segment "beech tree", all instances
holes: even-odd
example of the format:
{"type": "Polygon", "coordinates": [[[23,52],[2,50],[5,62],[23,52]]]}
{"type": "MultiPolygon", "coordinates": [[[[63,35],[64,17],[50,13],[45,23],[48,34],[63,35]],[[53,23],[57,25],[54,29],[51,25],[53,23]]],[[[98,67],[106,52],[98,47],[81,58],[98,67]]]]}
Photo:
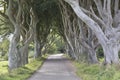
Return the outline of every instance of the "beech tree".
{"type": "Polygon", "coordinates": [[[32,40],[33,41],[34,39],[35,46],[35,50],[34,48],[35,54],[35,58],[37,57],[41,57],[42,54],[41,51],[45,44],[46,44],[48,35],[49,35],[51,28],[54,26],[56,17],[56,11],[53,12],[52,10],[55,9],[57,10],[58,7],[57,6],[55,3],[57,3],[53,0],[54,1],[46,1],[42,0],[40,1],[34,0],[36,1],[30,0],[32,1],[26,0],[17,0],[19,1],[13,0],[9,0],[9,6],[8,4],[7,14],[11,23],[12,23],[14,27],[14,31],[13,35],[12,40],[10,43],[9,52],[9,69],[11,70],[18,67],[22,66],[28,63],[28,47],[32,40]],[[39,21],[39,25],[38,23],[39,21]],[[48,3],[45,3],[46,2],[48,3]],[[41,5],[38,5],[39,4],[41,5]],[[41,10],[38,10],[39,9],[41,10]]]}
{"type": "Polygon", "coordinates": [[[96,44],[95,46],[96,41],[93,39],[96,38],[92,32],[91,29],[90,29],[84,26],[88,26],[86,25],[78,18],[77,17],[73,11],[70,7],[71,6],[69,6],[64,3],[66,2],[60,1],[61,5],[61,13],[63,17],[62,17],[64,28],[64,34],[69,47],[67,48],[70,48],[68,53],[72,56],[70,57],[72,57],[77,60],[86,60],[87,57],[89,63],[98,63],[98,61],[96,55],[96,50],[95,48],[96,44]]]}
{"type": "Polygon", "coordinates": [[[119,64],[119,58],[118,53],[120,49],[120,19],[119,20],[120,12],[120,1],[118,0],[59,0],[58,2],[55,0],[51,1],[47,0],[5,0],[6,2],[4,6],[5,8],[8,7],[7,12],[8,17],[5,14],[5,9],[2,13],[0,10],[0,15],[7,19],[12,23],[14,32],[13,35],[11,43],[10,41],[9,54],[9,69],[11,70],[18,67],[22,66],[28,63],[28,47],[31,42],[34,41],[34,51],[35,55],[34,56],[35,58],[43,56],[42,55],[42,49],[46,47],[49,47],[49,43],[51,43],[55,38],[52,38],[55,33],[59,34],[63,38],[66,43],[66,45],[69,55],[73,58],[77,60],[88,60],[88,62],[93,63],[98,63],[98,60],[96,54],[96,50],[98,47],[98,45],[101,45],[104,52],[104,63],[107,64],[119,64]],[[7,3],[8,5],[7,7],[6,5],[7,3]],[[51,38],[53,39],[49,40],[51,38]]]}
{"type": "Polygon", "coordinates": [[[35,7],[36,10],[38,15],[39,21],[36,27],[36,30],[35,35],[37,36],[34,36],[35,49],[34,52],[35,53],[34,57],[37,58],[42,56],[42,54],[45,54],[43,53],[47,51],[42,51],[43,48],[48,47],[50,47],[46,45],[52,40],[48,40],[48,36],[51,35],[50,31],[53,30],[53,29],[55,26],[57,20],[56,19],[57,15],[61,13],[59,13],[57,12],[58,8],[58,5],[57,5],[55,0],[50,1],[48,0],[37,0],[33,3],[36,4],[35,7]]]}
{"type": "Polygon", "coordinates": [[[115,64],[119,64],[119,60],[118,53],[120,49],[120,44],[119,39],[120,41],[119,35],[120,37],[119,31],[119,27],[120,27],[119,23],[120,21],[118,15],[120,14],[119,9],[119,0],[91,0],[93,1],[89,7],[91,7],[91,10],[90,11],[86,9],[85,10],[83,6],[82,8],[80,4],[79,6],[79,2],[83,0],[63,0],[65,1],[71,6],[75,13],[78,17],[79,18],[85,23],[87,24],[85,25],[89,25],[88,26],[94,33],[102,47],[104,52],[104,56],[105,58],[104,60],[105,64],[110,64],[114,63],[115,64]],[[93,5],[95,2],[96,6],[95,5],[93,10],[93,5]],[[91,15],[92,17],[88,16],[91,15]],[[97,11],[94,10],[97,9],[97,11]],[[87,13],[89,14],[86,14],[87,13]]]}
{"type": "Polygon", "coordinates": [[[29,43],[33,40],[34,30],[34,29],[38,21],[37,17],[36,16],[32,6],[31,7],[27,5],[30,5],[26,3],[28,1],[20,0],[15,1],[13,0],[9,0],[8,11],[7,9],[7,14],[9,18],[9,19],[13,25],[14,27],[14,31],[12,39],[10,43],[9,51],[8,55],[9,55],[8,61],[9,63],[8,65],[10,70],[11,70],[18,67],[22,66],[28,63],[28,49],[29,43]],[[26,15],[25,11],[28,11],[29,13],[29,15],[26,15]],[[28,10],[23,9],[27,6],[28,10]]]}

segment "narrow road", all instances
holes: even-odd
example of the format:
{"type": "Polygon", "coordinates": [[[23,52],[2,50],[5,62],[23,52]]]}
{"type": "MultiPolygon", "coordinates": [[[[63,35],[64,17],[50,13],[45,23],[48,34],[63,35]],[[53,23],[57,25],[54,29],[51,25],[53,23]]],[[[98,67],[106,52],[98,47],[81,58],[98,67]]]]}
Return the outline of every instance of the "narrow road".
{"type": "Polygon", "coordinates": [[[68,59],[63,57],[63,54],[57,54],[49,56],[47,60],[45,61],[43,65],[36,73],[31,76],[28,80],[81,80],[75,75],[75,71],[72,65],[68,59]]]}

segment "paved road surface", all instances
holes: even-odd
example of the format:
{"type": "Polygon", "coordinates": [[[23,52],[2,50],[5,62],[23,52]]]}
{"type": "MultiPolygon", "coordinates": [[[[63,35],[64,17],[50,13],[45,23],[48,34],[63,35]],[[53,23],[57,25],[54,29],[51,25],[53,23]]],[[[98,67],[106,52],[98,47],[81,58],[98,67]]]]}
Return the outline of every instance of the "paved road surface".
{"type": "Polygon", "coordinates": [[[41,68],[27,80],[81,80],[77,78],[79,77],[76,76],[74,71],[75,71],[72,65],[69,60],[63,57],[63,54],[57,54],[49,56],[47,60],[46,60],[41,68]]]}

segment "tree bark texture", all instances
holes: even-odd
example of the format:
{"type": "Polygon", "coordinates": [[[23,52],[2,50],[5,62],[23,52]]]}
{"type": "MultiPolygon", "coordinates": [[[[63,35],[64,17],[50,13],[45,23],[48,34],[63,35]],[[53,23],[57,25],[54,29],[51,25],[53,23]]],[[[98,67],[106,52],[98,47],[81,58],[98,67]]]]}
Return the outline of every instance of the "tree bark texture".
{"type": "Polygon", "coordinates": [[[98,12],[100,16],[99,18],[94,12],[92,8],[91,7],[91,12],[87,11],[95,18],[90,17],[86,14],[84,12],[83,8],[80,7],[79,2],[81,0],[65,0],[72,8],[76,14],[83,22],[87,24],[89,28],[93,31],[102,47],[104,52],[105,58],[105,63],[108,64],[113,64],[111,63],[119,64],[119,59],[118,55],[120,43],[118,41],[120,40],[116,37],[119,37],[120,33],[119,35],[119,32],[115,31],[116,29],[119,30],[118,28],[115,28],[112,26],[113,20],[112,14],[111,3],[112,0],[104,0],[103,3],[104,3],[102,7],[102,2],[99,0],[94,0],[95,3],[97,7],[98,12]]]}
{"type": "Polygon", "coordinates": [[[81,53],[81,46],[85,48],[85,49],[88,54],[88,59],[89,57],[88,61],[91,63],[97,63],[98,61],[96,55],[96,52],[93,46],[94,45],[90,45],[93,43],[93,39],[90,39],[93,37],[89,36],[94,34],[86,34],[89,32],[87,28],[87,26],[84,31],[84,29],[81,28],[86,26],[86,25],[81,25],[83,24],[85,23],[83,23],[81,24],[80,20],[76,17],[77,16],[73,13],[70,12],[73,12],[69,6],[68,8],[65,3],[61,1],[60,1],[63,10],[60,10],[63,12],[61,12],[63,16],[64,32],[66,39],[67,42],[71,48],[70,48],[72,51],[71,56],[72,54],[74,58],[75,57],[76,60],[83,60],[80,58],[85,58],[86,54],[85,56],[85,53],[81,53]],[[95,53],[91,54],[91,50],[90,52],[91,48],[93,53],[94,51],[95,53]],[[93,55],[95,56],[90,56],[93,55]],[[68,13],[72,13],[70,14],[68,13]]]}
{"type": "Polygon", "coordinates": [[[9,54],[8,58],[9,56],[8,60],[9,64],[8,65],[10,70],[17,68],[24,65],[28,63],[28,47],[30,43],[33,39],[34,27],[36,26],[37,22],[35,19],[36,16],[33,13],[33,11],[30,11],[31,19],[29,21],[31,20],[30,24],[28,24],[29,29],[27,29],[25,25],[25,21],[27,16],[24,13],[22,8],[23,8],[24,1],[20,0],[17,1],[17,4],[18,8],[17,8],[12,5],[16,4],[14,2],[14,0],[9,0],[8,11],[7,9],[7,14],[10,20],[13,25],[15,30],[13,34],[12,41],[10,42],[9,53],[7,54],[9,54]],[[23,38],[21,42],[21,37],[23,38]],[[12,9],[15,8],[15,10],[12,9]],[[16,10],[16,14],[15,12],[16,10]]]}

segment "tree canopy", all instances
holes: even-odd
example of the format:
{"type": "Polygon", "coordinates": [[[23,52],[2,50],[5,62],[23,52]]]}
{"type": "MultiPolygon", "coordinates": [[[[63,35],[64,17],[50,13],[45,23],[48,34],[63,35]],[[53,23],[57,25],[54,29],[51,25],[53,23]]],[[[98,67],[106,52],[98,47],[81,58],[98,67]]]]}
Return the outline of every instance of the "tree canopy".
{"type": "Polygon", "coordinates": [[[118,56],[120,49],[120,40],[119,36],[120,36],[119,30],[120,24],[120,18],[119,20],[120,14],[120,4],[119,6],[120,1],[118,0],[0,0],[0,36],[3,37],[12,34],[13,36],[9,46],[8,57],[9,65],[9,69],[11,70],[15,68],[20,67],[28,63],[29,47],[30,44],[34,44],[34,58],[38,58],[41,57],[56,45],[62,46],[63,52],[67,53],[71,58],[72,58],[79,61],[82,61],[94,64],[99,63],[99,61],[97,55],[97,51],[102,50],[102,51],[104,55],[104,64],[119,64],[119,54],[118,56]],[[64,41],[64,43],[59,43],[60,41],[64,41]],[[58,40],[61,39],[63,40],[58,40]],[[58,45],[61,44],[63,45],[58,45]]]}

